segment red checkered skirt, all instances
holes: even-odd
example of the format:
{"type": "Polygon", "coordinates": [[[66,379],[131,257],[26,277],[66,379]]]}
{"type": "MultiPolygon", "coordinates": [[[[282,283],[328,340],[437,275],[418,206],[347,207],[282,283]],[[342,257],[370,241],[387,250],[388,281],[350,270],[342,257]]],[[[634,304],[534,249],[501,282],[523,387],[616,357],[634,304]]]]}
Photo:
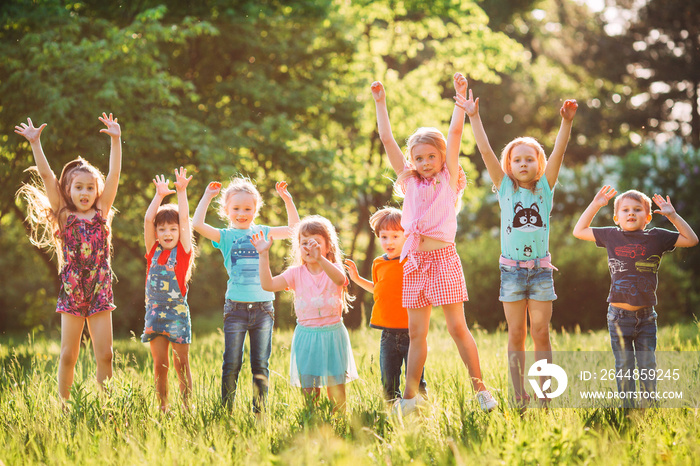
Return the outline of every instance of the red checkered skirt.
{"type": "Polygon", "coordinates": [[[461,261],[454,244],[443,248],[431,251],[413,251],[408,255],[404,268],[402,298],[402,305],[409,309],[418,309],[429,305],[438,306],[466,301],[468,297],[461,261]]]}

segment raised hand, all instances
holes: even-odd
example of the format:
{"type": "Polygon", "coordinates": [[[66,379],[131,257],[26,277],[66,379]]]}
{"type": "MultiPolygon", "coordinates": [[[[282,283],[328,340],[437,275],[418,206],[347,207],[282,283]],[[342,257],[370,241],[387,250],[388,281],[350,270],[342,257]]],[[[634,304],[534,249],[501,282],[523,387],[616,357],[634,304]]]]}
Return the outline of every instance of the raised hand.
{"type": "Polygon", "coordinates": [[[259,254],[260,254],[270,250],[273,240],[271,237],[267,240],[265,238],[263,232],[255,233],[251,238],[251,243],[259,254]]]}
{"type": "Polygon", "coordinates": [[[306,260],[310,260],[313,262],[317,262],[321,256],[320,251],[320,246],[315,239],[311,238],[305,243],[301,247],[302,252],[306,260]]]}
{"type": "Polygon", "coordinates": [[[456,105],[464,110],[466,114],[470,117],[474,116],[478,114],[479,108],[479,97],[474,101],[472,91],[473,90],[469,89],[469,97],[468,99],[463,96],[458,94],[454,97],[456,105]]]}
{"type": "Polygon", "coordinates": [[[219,194],[220,191],[223,185],[219,182],[210,182],[206,189],[205,194],[214,197],[219,194]]]}
{"type": "Polygon", "coordinates": [[[356,265],[353,260],[347,259],[344,262],[344,264],[345,268],[348,273],[348,275],[353,282],[357,282],[359,279],[359,273],[356,265]]]}
{"type": "Polygon", "coordinates": [[[286,181],[279,181],[278,183],[277,181],[275,188],[277,192],[284,201],[291,201],[292,197],[288,190],[287,191],[288,185],[286,181]]]}
{"type": "Polygon", "coordinates": [[[564,102],[560,110],[560,114],[563,119],[568,120],[573,120],[577,110],[578,106],[576,99],[569,99],[564,102]]]}
{"type": "Polygon", "coordinates": [[[593,203],[594,204],[600,207],[606,206],[608,203],[617,193],[615,189],[608,185],[602,187],[600,191],[598,192],[594,198],[593,203]]]}
{"type": "Polygon", "coordinates": [[[165,179],[164,175],[156,175],[155,179],[153,179],[153,183],[155,184],[156,188],[156,195],[163,197],[167,196],[167,195],[175,193],[176,191],[169,189],[169,180],[165,179]]]}
{"type": "Polygon", "coordinates": [[[676,213],[676,211],[672,204],[669,196],[666,196],[665,200],[660,194],[654,194],[653,200],[659,208],[652,213],[660,214],[667,217],[676,213]]]}
{"type": "Polygon", "coordinates": [[[379,81],[376,81],[372,83],[371,88],[372,94],[375,101],[380,101],[384,100],[386,96],[383,84],[379,81]]]}
{"type": "Polygon", "coordinates": [[[102,116],[97,118],[108,127],[100,130],[101,133],[105,133],[112,137],[121,137],[121,131],[120,126],[117,121],[117,118],[113,118],[112,112],[108,116],[103,112],[102,116]]]}
{"type": "Polygon", "coordinates": [[[455,90],[458,95],[465,95],[467,90],[468,84],[467,79],[460,73],[458,72],[453,75],[453,82],[455,90]]]}
{"type": "Polygon", "coordinates": [[[185,190],[189,182],[192,178],[192,174],[187,178],[187,170],[180,166],[179,171],[176,168],[175,173],[176,179],[174,185],[177,191],[181,191],[185,190]]]}
{"type": "Polygon", "coordinates": [[[40,126],[41,127],[35,128],[30,117],[27,120],[28,124],[22,123],[18,126],[15,126],[14,132],[23,136],[31,143],[32,143],[40,139],[40,136],[43,129],[48,125],[45,123],[40,126]]]}

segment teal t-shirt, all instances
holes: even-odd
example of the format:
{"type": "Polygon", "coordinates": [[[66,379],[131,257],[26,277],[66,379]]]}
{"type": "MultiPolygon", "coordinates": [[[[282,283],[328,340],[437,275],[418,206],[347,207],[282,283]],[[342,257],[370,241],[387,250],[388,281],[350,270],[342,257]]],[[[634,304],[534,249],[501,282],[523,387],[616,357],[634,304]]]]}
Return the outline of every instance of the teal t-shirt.
{"type": "Polygon", "coordinates": [[[264,302],[274,300],[274,292],[264,291],[261,287],[259,273],[259,254],[250,241],[253,235],[262,231],[267,239],[271,227],[252,224],[249,229],[237,229],[231,228],[219,229],[220,237],[220,242],[212,242],[214,247],[220,250],[223,256],[225,266],[229,276],[227,284],[226,299],[239,302],[264,302]]]}
{"type": "Polygon", "coordinates": [[[513,182],[508,176],[504,176],[497,194],[501,210],[501,254],[508,259],[525,261],[537,258],[547,257],[549,245],[549,221],[552,205],[553,193],[545,176],[540,177],[535,187],[535,191],[523,188],[514,189],[513,182]]]}

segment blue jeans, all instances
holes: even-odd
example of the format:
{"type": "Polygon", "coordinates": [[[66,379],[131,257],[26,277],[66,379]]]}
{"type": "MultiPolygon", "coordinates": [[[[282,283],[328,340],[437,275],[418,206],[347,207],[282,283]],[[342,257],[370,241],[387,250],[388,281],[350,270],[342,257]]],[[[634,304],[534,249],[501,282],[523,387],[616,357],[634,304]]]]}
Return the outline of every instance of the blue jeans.
{"type": "MultiPolygon", "coordinates": [[[[616,377],[618,392],[635,392],[635,382],[633,374],[635,369],[635,358],[638,369],[656,370],[655,352],[657,340],[657,315],[653,306],[634,311],[628,311],[609,304],[607,317],[612,349],[615,357],[615,369],[617,374],[624,377],[616,377]]],[[[656,390],[656,380],[644,380],[640,379],[640,390],[650,392],[656,390]]],[[[623,398],[623,407],[633,407],[632,399],[623,398]]]]}
{"type": "MultiPolygon", "coordinates": [[[[408,351],[410,342],[408,330],[402,331],[393,331],[384,329],[382,331],[380,345],[380,361],[381,375],[385,397],[390,400],[403,398],[400,388],[402,367],[407,364],[408,351]]],[[[419,384],[419,392],[424,395],[427,393],[427,386],[424,376],[424,369],[419,384]]]]}
{"type": "Polygon", "coordinates": [[[222,369],[222,385],[221,392],[223,404],[230,408],[234,400],[237,387],[237,380],[243,363],[244,341],[247,332],[249,337],[251,369],[253,377],[253,409],[257,414],[264,406],[266,397],[268,392],[269,362],[274,321],[274,308],[272,302],[265,302],[249,303],[226,300],[224,311],[224,331],[225,345],[222,369]]]}

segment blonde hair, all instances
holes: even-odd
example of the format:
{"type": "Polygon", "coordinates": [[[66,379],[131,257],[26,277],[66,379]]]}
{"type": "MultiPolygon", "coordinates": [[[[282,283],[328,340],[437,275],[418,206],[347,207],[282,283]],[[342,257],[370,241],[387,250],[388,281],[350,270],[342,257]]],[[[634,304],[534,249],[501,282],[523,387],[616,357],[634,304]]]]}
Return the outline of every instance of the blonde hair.
{"type": "MultiPolygon", "coordinates": [[[[78,157],[65,165],[57,182],[57,186],[63,208],[56,212],[52,209],[43,180],[39,176],[37,167],[33,166],[26,170],[32,174],[29,182],[22,184],[15,196],[27,202],[27,215],[26,219],[30,227],[30,240],[32,244],[39,248],[48,250],[56,255],[58,263],[58,271],[62,269],[65,260],[62,249],[62,236],[64,225],[61,224],[60,218],[64,211],[73,212],[77,211],[70,194],[71,185],[76,175],[81,172],[94,176],[96,183],[96,195],[94,203],[91,207],[97,210],[96,205],[104,190],[105,182],[104,176],[98,169],[81,157],[78,157]]],[[[112,244],[111,221],[116,210],[113,206],[108,213],[99,212],[105,220],[108,235],[107,240],[111,258],[112,244]]]]}
{"type": "Polygon", "coordinates": [[[380,231],[384,230],[399,231],[404,231],[403,227],[401,226],[402,214],[401,210],[393,207],[385,206],[372,215],[369,220],[370,226],[377,237],[379,237],[380,231]]]}
{"type": "MultiPolygon", "coordinates": [[[[301,236],[307,236],[318,235],[322,237],[328,245],[328,252],[324,257],[332,263],[343,266],[343,253],[339,245],[339,239],[335,228],[329,220],[319,215],[313,215],[303,218],[295,227],[292,237],[291,266],[300,266],[304,264],[301,252],[301,236]]],[[[348,311],[350,302],[354,301],[355,297],[349,294],[345,285],[342,294],[344,312],[348,311]]]]}
{"type": "MultiPolygon", "coordinates": [[[[542,146],[535,138],[529,137],[518,137],[507,144],[503,150],[501,156],[501,166],[504,172],[509,178],[513,184],[514,190],[517,190],[519,186],[513,175],[511,164],[513,150],[520,145],[525,145],[535,149],[537,161],[538,166],[537,173],[535,177],[535,183],[544,175],[547,163],[544,150],[542,146]]],[[[535,188],[533,185],[532,191],[534,192],[535,188]]]]}
{"type": "Polygon", "coordinates": [[[650,198],[645,194],[639,191],[635,190],[629,190],[615,197],[614,204],[614,215],[617,215],[618,208],[619,204],[622,200],[626,198],[630,198],[642,204],[645,208],[647,215],[651,213],[652,203],[650,198]]]}
{"type": "Polygon", "coordinates": [[[443,134],[437,128],[431,127],[420,127],[407,140],[406,160],[407,159],[409,168],[401,173],[396,180],[394,184],[394,191],[400,197],[404,197],[405,193],[401,187],[404,181],[412,177],[422,177],[415,168],[413,161],[413,149],[420,144],[429,144],[436,148],[442,159],[442,165],[446,160],[446,140],[443,134]]]}
{"type": "Polygon", "coordinates": [[[230,225],[232,220],[228,217],[227,207],[232,196],[239,193],[246,193],[251,195],[255,198],[256,206],[254,217],[258,217],[257,216],[264,203],[261,195],[252,181],[247,177],[239,176],[231,179],[229,185],[223,190],[219,199],[219,206],[217,210],[219,217],[230,225]]]}
{"type": "MultiPolygon", "coordinates": [[[[170,224],[176,224],[179,226],[180,221],[179,216],[179,205],[171,203],[169,204],[161,205],[158,209],[154,221],[154,226],[156,229],[159,225],[170,224]]],[[[188,283],[195,268],[195,259],[198,252],[193,232],[191,221],[190,223],[189,234],[191,246],[191,259],[186,274],[185,281],[188,283]]]]}

